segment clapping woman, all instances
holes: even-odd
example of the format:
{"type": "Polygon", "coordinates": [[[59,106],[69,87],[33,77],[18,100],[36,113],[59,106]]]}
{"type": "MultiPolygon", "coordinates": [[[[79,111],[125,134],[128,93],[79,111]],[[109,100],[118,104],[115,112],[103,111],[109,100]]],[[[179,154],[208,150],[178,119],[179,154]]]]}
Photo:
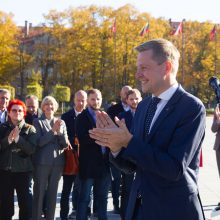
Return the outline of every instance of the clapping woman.
{"type": "Polygon", "coordinates": [[[46,96],[43,100],[41,104],[41,109],[43,113],[42,117],[34,120],[33,125],[35,126],[37,134],[37,148],[36,152],[34,156],[34,172],[33,176],[34,181],[33,200],[33,215],[32,219],[37,220],[41,219],[41,212],[43,203],[43,199],[45,191],[47,189],[46,200],[46,220],[54,220],[58,183],[62,174],[65,160],[64,155],[64,149],[69,145],[66,128],[64,121],[54,116],[54,115],[58,108],[58,104],[56,100],[51,96],[46,96]]]}
{"type": "Polygon", "coordinates": [[[29,208],[29,181],[33,167],[32,164],[31,155],[34,153],[36,145],[36,133],[35,128],[31,125],[25,123],[24,118],[26,114],[26,106],[22,101],[18,100],[11,100],[7,108],[9,119],[8,121],[0,125],[0,190],[1,202],[0,220],[11,220],[14,213],[14,190],[16,190],[19,208],[19,220],[31,220],[31,211],[29,208]]]}

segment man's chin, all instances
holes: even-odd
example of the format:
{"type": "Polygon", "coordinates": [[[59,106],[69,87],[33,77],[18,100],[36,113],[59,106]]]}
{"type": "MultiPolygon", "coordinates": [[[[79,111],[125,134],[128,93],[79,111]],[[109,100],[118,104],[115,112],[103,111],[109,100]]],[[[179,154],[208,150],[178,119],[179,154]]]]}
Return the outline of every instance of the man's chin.
{"type": "Polygon", "coordinates": [[[100,108],[92,107],[93,106],[89,107],[94,111],[96,111],[100,110],[100,108]]]}

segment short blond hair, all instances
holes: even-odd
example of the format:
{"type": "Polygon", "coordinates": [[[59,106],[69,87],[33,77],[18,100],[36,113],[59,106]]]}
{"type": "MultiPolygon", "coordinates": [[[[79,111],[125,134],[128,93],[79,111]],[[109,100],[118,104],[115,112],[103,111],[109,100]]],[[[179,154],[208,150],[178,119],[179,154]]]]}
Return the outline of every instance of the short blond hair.
{"type": "Polygon", "coordinates": [[[43,109],[43,107],[49,103],[52,103],[54,107],[54,112],[56,112],[58,110],[59,106],[59,105],[55,98],[51,96],[46,96],[42,101],[41,106],[42,111],[43,109]]]}
{"type": "Polygon", "coordinates": [[[177,73],[179,65],[179,62],[180,54],[178,50],[173,44],[173,43],[165,39],[154,39],[143,43],[136,47],[134,49],[140,53],[148,50],[152,50],[153,53],[152,58],[154,60],[158,63],[156,64],[161,64],[166,61],[170,61],[172,65],[172,73],[175,74],[177,73]]]}

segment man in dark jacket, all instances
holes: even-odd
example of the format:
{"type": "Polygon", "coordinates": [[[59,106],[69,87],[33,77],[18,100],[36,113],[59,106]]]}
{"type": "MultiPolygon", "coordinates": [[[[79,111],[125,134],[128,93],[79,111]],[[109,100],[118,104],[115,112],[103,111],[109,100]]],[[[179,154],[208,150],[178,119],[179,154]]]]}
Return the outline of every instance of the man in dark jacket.
{"type": "MultiPolygon", "coordinates": [[[[140,91],[137,89],[132,89],[127,92],[127,97],[126,101],[130,109],[119,114],[119,119],[124,119],[127,128],[130,132],[132,126],[133,120],[138,104],[142,99],[140,91]]],[[[125,220],[125,214],[127,207],[128,202],[132,184],[134,178],[134,174],[127,174],[123,172],[122,172],[121,191],[121,207],[120,212],[122,220],[125,220]]]]}
{"type": "MultiPolygon", "coordinates": [[[[84,90],[80,90],[75,93],[74,98],[74,108],[63,114],[62,113],[61,119],[65,122],[67,129],[68,138],[70,143],[73,148],[73,150],[78,151],[76,143],[74,141],[76,137],[76,133],[75,124],[77,116],[85,109],[87,102],[87,94],[84,90]]],[[[69,207],[69,197],[71,192],[72,186],[73,188],[72,195],[72,199],[73,209],[76,210],[77,208],[77,204],[79,187],[78,178],[74,175],[63,175],[63,185],[60,203],[60,216],[61,220],[66,220],[68,219],[69,207]]],[[[71,213],[72,217],[73,213],[71,213]]]]}
{"type": "Polygon", "coordinates": [[[32,125],[33,124],[33,120],[36,118],[37,118],[41,117],[42,113],[41,109],[39,107],[39,101],[37,96],[33,95],[29,95],[27,96],[26,97],[25,102],[27,109],[27,113],[25,117],[25,122],[32,125]]]}
{"type": "MultiPolygon", "coordinates": [[[[111,183],[111,187],[112,195],[113,199],[114,213],[119,214],[119,195],[121,179],[121,171],[115,167],[111,164],[110,163],[110,167],[112,176],[111,183]]],[[[124,86],[123,86],[120,92],[120,96],[121,100],[116,104],[109,107],[107,111],[108,114],[114,122],[114,120],[115,116],[119,116],[120,113],[129,110],[129,107],[126,102],[127,96],[127,92],[132,89],[130,86],[126,85],[124,86]]]]}
{"type": "Polygon", "coordinates": [[[103,220],[107,220],[107,201],[108,193],[110,182],[110,174],[108,156],[109,152],[106,148],[95,143],[95,141],[89,137],[89,130],[95,127],[96,119],[96,111],[100,109],[102,101],[102,96],[100,91],[96,89],[92,89],[87,92],[88,97],[87,99],[88,107],[77,117],[76,124],[76,131],[80,146],[79,153],[79,174],[81,186],[78,205],[77,210],[76,220],[83,220],[87,219],[87,210],[88,204],[90,200],[90,192],[93,185],[93,193],[96,200],[96,204],[98,219],[103,220]]]}

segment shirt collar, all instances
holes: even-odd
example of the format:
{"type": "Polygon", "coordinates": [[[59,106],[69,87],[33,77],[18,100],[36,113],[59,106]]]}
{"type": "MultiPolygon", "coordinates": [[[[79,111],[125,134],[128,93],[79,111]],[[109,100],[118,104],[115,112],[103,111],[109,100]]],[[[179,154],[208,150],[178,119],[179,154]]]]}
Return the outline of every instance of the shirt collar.
{"type": "Polygon", "coordinates": [[[88,107],[88,110],[91,115],[95,121],[96,123],[96,113],[92,108],[88,107]]]}
{"type": "MultiPolygon", "coordinates": [[[[176,91],[178,87],[178,83],[176,83],[173,85],[168,89],[162,93],[158,96],[161,100],[165,100],[168,101],[173,95],[176,91]]],[[[155,97],[154,94],[153,97],[155,97]]]]}
{"type": "Polygon", "coordinates": [[[75,115],[77,116],[82,112],[78,112],[74,107],[75,115]]]}
{"type": "Polygon", "coordinates": [[[124,111],[128,111],[130,109],[129,106],[122,102],[121,101],[124,111]]]}

